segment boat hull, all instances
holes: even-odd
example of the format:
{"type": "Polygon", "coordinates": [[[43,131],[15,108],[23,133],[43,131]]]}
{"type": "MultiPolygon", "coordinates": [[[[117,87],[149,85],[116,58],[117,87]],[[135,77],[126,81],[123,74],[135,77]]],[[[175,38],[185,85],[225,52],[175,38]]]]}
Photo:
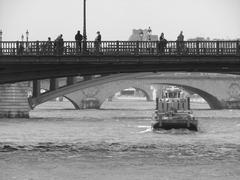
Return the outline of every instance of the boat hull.
{"type": "Polygon", "coordinates": [[[188,129],[194,131],[198,131],[198,125],[197,121],[193,121],[189,123],[187,122],[182,121],[180,122],[181,121],[176,122],[168,121],[169,122],[164,122],[160,123],[158,122],[152,123],[152,128],[155,130],[166,129],[164,130],[177,129],[188,129]]]}
{"type": "Polygon", "coordinates": [[[170,129],[179,129],[183,128],[195,131],[198,131],[198,120],[197,120],[191,115],[187,113],[183,113],[179,114],[172,114],[172,116],[168,116],[165,114],[157,114],[155,117],[153,122],[152,123],[152,127],[154,130],[163,129],[169,130],[170,129]]]}

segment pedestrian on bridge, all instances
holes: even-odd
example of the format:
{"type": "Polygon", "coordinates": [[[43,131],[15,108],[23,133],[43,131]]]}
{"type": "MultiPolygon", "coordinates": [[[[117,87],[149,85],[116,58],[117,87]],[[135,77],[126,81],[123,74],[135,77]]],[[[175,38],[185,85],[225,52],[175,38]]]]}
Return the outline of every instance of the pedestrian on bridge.
{"type": "Polygon", "coordinates": [[[59,55],[63,55],[64,49],[64,45],[63,36],[61,33],[56,39],[54,43],[55,50],[55,54],[59,55]]]}
{"type": "Polygon", "coordinates": [[[183,53],[184,49],[184,38],[183,31],[181,31],[177,38],[176,47],[177,45],[177,52],[180,53],[178,54],[183,53]]]}
{"type": "Polygon", "coordinates": [[[80,31],[78,29],[76,36],[75,34],[76,47],[76,51],[77,55],[79,53],[81,53],[81,45],[83,37],[81,33],[80,35],[80,31]]]}
{"type": "Polygon", "coordinates": [[[46,44],[46,50],[47,50],[46,54],[48,55],[52,55],[52,51],[53,49],[52,44],[51,37],[48,37],[48,40],[46,44]]]}
{"type": "Polygon", "coordinates": [[[160,54],[164,54],[165,53],[165,49],[167,45],[167,41],[164,37],[164,33],[161,33],[161,35],[159,39],[158,47],[158,51],[160,54]]]}
{"type": "Polygon", "coordinates": [[[18,48],[17,49],[17,55],[23,55],[24,51],[24,46],[23,42],[20,42],[20,44],[18,48]]]}
{"type": "Polygon", "coordinates": [[[94,42],[95,52],[98,53],[100,52],[101,42],[101,36],[100,31],[97,31],[97,37],[96,37],[94,42]]]}

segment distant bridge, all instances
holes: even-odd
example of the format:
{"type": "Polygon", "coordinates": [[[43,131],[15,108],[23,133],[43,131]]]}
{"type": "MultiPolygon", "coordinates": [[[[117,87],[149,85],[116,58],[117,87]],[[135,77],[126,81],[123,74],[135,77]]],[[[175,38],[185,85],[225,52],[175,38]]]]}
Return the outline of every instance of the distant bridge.
{"type": "MultiPolygon", "coordinates": [[[[30,105],[34,107],[40,104],[63,95],[73,104],[76,109],[81,109],[84,105],[84,100],[89,98],[98,100],[99,108],[103,102],[108,98],[113,96],[116,93],[126,88],[133,87],[140,90],[144,93],[148,100],[154,100],[153,91],[157,91],[161,90],[161,85],[172,85],[181,87],[186,90],[200,95],[209,105],[213,109],[240,108],[240,77],[235,75],[228,75],[205,73],[132,73],[130,74],[120,74],[107,76],[80,82],[51,90],[42,94],[36,94],[29,99],[30,105]],[[150,89],[152,85],[153,89],[150,89]]],[[[41,90],[39,86],[38,91],[41,90]]]]}
{"type": "Polygon", "coordinates": [[[135,73],[133,72],[155,72],[174,71],[197,72],[210,72],[231,73],[240,74],[240,41],[186,41],[182,42],[176,41],[169,41],[164,48],[159,41],[104,41],[99,44],[92,41],[82,42],[81,49],[77,46],[75,41],[66,41],[60,44],[55,42],[39,41],[30,41],[26,42],[20,41],[2,41],[0,44],[0,84],[49,78],[63,77],[80,75],[82,76],[98,74],[135,73]]]}

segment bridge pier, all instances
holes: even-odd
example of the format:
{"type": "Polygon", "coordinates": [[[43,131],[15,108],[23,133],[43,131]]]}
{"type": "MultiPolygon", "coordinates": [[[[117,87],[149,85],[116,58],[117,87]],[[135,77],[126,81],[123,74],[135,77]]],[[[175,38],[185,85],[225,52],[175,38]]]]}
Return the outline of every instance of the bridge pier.
{"type": "Polygon", "coordinates": [[[33,88],[32,92],[33,90],[32,97],[37,97],[42,93],[40,92],[41,86],[41,81],[39,80],[33,80],[33,88]]]}
{"type": "Polygon", "coordinates": [[[29,109],[30,111],[29,104],[27,98],[28,98],[27,95],[28,83],[26,82],[22,82],[20,83],[10,84],[6,84],[0,85],[0,95],[1,93],[0,100],[0,118],[29,118],[29,109]]]}
{"type": "Polygon", "coordinates": [[[72,84],[76,83],[77,80],[76,77],[67,77],[67,81],[66,84],[69,85],[74,85],[72,84]]]}
{"type": "Polygon", "coordinates": [[[50,91],[53,91],[57,89],[59,84],[58,83],[58,79],[56,78],[51,78],[50,81],[50,91]]]}
{"type": "MultiPolygon", "coordinates": [[[[78,104],[80,110],[81,109],[100,109],[100,107],[102,103],[100,103],[100,102],[97,98],[96,99],[92,93],[84,92],[82,92],[86,95],[85,96],[82,100],[80,100],[78,104]]],[[[88,76],[84,76],[83,79],[85,81],[91,80],[92,78],[92,76],[90,75],[86,75],[88,76]]]]}
{"type": "Polygon", "coordinates": [[[231,101],[221,101],[221,102],[223,109],[240,109],[240,100],[235,100],[231,101]]]}
{"type": "Polygon", "coordinates": [[[79,108],[82,109],[100,109],[101,103],[99,102],[100,101],[94,98],[85,98],[87,99],[83,99],[79,105],[79,108]]]}

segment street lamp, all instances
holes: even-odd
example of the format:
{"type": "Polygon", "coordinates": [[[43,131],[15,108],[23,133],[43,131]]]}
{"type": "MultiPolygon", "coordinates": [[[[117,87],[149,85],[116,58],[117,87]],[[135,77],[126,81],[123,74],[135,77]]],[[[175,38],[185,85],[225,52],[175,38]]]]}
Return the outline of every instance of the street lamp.
{"type": "Polygon", "coordinates": [[[83,17],[83,40],[86,41],[87,40],[86,29],[86,0],[84,0],[83,9],[83,14],[84,12],[83,17]]]}
{"type": "Polygon", "coordinates": [[[147,31],[148,33],[148,40],[151,41],[151,35],[152,31],[150,27],[150,25],[147,31]]]}
{"type": "Polygon", "coordinates": [[[87,43],[86,40],[87,42],[86,28],[86,0],[83,0],[83,4],[84,2],[83,7],[83,52],[86,52],[87,47],[87,43]]]}
{"type": "Polygon", "coordinates": [[[26,40],[28,43],[29,34],[28,29],[26,32],[26,40]]]}

